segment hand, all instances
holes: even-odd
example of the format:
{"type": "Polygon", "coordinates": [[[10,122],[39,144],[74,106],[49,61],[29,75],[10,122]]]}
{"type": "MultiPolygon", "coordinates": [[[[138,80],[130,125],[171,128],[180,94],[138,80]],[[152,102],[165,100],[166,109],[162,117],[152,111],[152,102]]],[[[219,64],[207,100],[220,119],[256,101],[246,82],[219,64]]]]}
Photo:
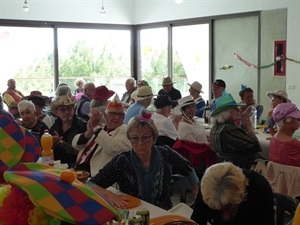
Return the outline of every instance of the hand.
{"type": "Polygon", "coordinates": [[[62,138],[58,133],[57,131],[54,131],[54,135],[52,135],[53,139],[53,144],[55,145],[61,141],[62,139],[62,138]]]}
{"type": "Polygon", "coordinates": [[[95,108],[91,108],[90,111],[89,117],[90,116],[89,122],[92,127],[93,128],[97,126],[98,125],[100,125],[102,118],[102,114],[99,110],[95,108]]]}

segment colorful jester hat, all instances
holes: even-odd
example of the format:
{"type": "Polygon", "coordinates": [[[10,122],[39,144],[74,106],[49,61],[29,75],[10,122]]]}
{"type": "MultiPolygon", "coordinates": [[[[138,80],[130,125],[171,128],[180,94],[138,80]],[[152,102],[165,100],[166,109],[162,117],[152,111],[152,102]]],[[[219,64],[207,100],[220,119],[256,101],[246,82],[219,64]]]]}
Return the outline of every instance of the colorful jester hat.
{"type": "Polygon", "coordinates": [[[47,164],[30,163],[21,163],[9,169],[3,174],[6,181],[17,186],[27,193],[29,198],[35,206],[42,208],[48,214],[58,219],[72,224],[89,225],[97,225],[102,224],[113,219],[118,220],[121,218],[117,210],[101,196],[84,184],[77,180],[62,179],[61,172],[58,168],[48,166],[47,164]]]}
{"type": "Polygon", "coordinates": [[[22,127],[17,124],[12,118],[5,114],[0,114],[0,183],[4,182],[3,178],[3,174],[5,170],[21,162],[36,162],[39,158],[41,154],[41,148],[38,142],[35,138],[29,131],[22,127]]]}

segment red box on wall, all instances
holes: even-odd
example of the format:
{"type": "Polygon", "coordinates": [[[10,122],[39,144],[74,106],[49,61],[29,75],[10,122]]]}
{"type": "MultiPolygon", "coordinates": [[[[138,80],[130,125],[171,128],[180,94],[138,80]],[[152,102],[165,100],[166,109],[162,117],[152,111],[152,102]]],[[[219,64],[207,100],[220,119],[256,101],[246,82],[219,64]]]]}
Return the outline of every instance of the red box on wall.
{"type": "Polygon", "coordinates": [[[285,61],[286,53],[286,41],[275,41],[274,44],[274,61],[278,61],[275,64],[274,67],[274,75],[277,76],[285,76],[286,74],[286,59],[285,61]],[[280,61],[279,61],[276,60],[281,59],[280,61]]]}

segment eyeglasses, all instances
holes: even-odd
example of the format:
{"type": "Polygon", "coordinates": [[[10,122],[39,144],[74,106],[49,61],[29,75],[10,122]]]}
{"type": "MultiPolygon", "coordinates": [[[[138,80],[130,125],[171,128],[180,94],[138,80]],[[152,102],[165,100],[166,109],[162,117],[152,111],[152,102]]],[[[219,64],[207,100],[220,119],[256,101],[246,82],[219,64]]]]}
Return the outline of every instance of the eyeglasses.
{"type": "Polygon", "coordinates": [[[130,142],[133,144],[139,144],[137,143],[141,140],[142,143],[145,144],[149,143],[150,139],[154,136],[150,135],[145,136],[147,135],[140,137],[142,138],[136,137],[129,137],[130,142]]]}
{"type": "Polygon", "coordinates": [[[57,111],[59,111],[63,113],[65,113],[67,110],[69,112],[73,110],[75,108],[73,107],[64,107],[62,108],[57,108],[57,111]]]}
{"type": "Polygon", "coordinates": [[[125,114],[123,113],[112,112],[108,112],[109,115],[113,117],[117,117],[117,116],[122,118],[125,117],[125,114]]]}

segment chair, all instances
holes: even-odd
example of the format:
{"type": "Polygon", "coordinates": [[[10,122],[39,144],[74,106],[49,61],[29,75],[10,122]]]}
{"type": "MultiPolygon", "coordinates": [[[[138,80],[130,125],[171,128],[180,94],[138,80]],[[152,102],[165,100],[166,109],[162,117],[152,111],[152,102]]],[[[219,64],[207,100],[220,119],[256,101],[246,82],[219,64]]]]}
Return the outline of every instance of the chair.
{"type": "Polygon", "coordinates": [[[273,195],[274,206],[275,220],[275,225],[285,225],[290,222],[293,218],[297,207],[299,203],[299,202],[297,199],[290,196],[274,192],[273,195]]]}
{"type": "Polygon", "coordinates": [[[290,196],[295,197],[299,197],[300,195],[300,167],[285,165],[273,162],[274,161],[269,161],[266,168],[265,177],[271,185],[273,192],[279,193],[290,196]]]}

